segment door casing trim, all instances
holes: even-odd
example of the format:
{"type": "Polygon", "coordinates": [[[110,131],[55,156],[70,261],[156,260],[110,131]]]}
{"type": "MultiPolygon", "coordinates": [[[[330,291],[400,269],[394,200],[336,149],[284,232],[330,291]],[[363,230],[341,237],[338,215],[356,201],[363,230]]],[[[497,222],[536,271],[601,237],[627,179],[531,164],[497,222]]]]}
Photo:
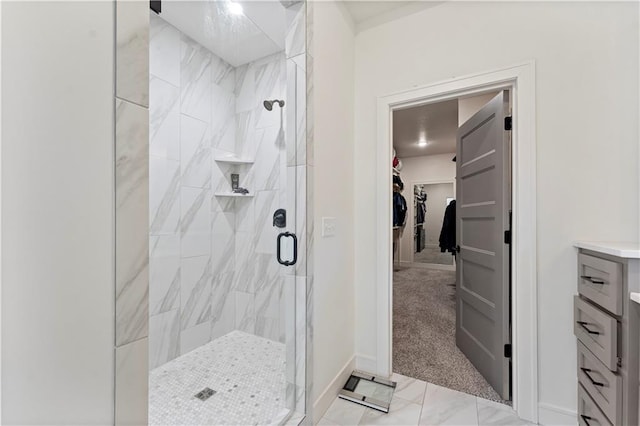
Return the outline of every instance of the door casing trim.
{"type": "Polygon", "coordinates": [[[392,153],[392,114],[395,110],[507,89],[513,92],[512,177],[513,238],[512,243],[513,262],[511,276],[513,284],[511,302],[512,307],[513,387],[513,406],[520,418],[536,423],[538,419],[537,295],[536,182],[535,61],[531,61],[500,69],[456,78],[419,87],[412,88],[377,98],[376,184],[376,302],[377,314],[376,373],[388,376],[392,373],[392,238],[391,231],[392,205],[391,201],[392,185],[391,173],[392,153]]]}

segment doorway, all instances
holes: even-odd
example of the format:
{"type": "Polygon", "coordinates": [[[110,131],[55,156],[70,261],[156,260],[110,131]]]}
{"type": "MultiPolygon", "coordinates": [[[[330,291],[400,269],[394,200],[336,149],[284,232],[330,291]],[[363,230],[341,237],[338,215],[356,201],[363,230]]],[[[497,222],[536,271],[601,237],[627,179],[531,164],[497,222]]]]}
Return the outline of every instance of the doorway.
{"type": "Polygon", "coordinates": [[[377,264],[376,269],[377,307],[377,343],[376,370],[378,374],[390,374],[392,370],[392,308],[393,304],[392,283],[392,233],[389,225],[392,214],[391,199],[392,189],[390,164],[392,160],[392,151],[390,142],[392,126],[392,115],[395,110],[506,89],[511,90],[513,97],[513,149],[511,153],[513,182],[512,195],[513,204],[512,265],[510,278],[513,284],[510,296],[512,311],[512,391],[513,406],[520,418],[536,422],[538,417],[537,376],[536,285],[536,245],[535,148],[535,94],[534,63],[526,63],[497,70],[457,78],[421,87],[413,88],[378,98],[377,179],[377,264]]]}
{"type": "MultiPolygon", "coordinates": [[[[470,219],[463,213],[476,204],[495,203],[494,186],[510,188],[509,167],[493,168],[494,164],[484,165],[469,177],[467,171],[473,164],[500,155],[508,156],[510,138],[504,138],[501,132],[488,133],[487,124],[478,126],[474,121],[484,123],[486,119],[479,119],[495,97],[503,97],[502,91],[415,106],[393,112],[393,142],[394,218],[402,217],[402,212],[397,212],[398,198],[405,199],[407,210],[404,221],[395,220],[399,242],[399,262],[393,266],[393,372],[482,398],[509,404],[510,396],[509,368],[494,375],[493,368],[483,357],[487,349],[496,356],[501,325],[509,329],[510,322],[488,326],[493,318],[487,318],[467,303],[468,293],[481,293],[491,300],[489,293],[501,293],[487,288],[498,285],[503,275],[495,272],[495,283],[488,281],[495,265],[501,271],[500,256],[488,256],[489,262],[470,259],[466,254],[476,233],[482,241],[473,240],[473,244],[501,253],[496,247],[497,241],[486,232],[498,232],[496,227],[486,224],[494,208],[470,219]],[[465,188],[465,203],[456,204],[456,182],[459,190],[465,188]],[[455,262],[461,244],[464,248],[464,263],[455,262]],[[465,320],[469,315],[475,318],[474,327],[469,327],[465,320]],[[469,336],[483,343],[477,346],[469,345],[469,336]],[[417,182],[405,185],[403,179],[417,182]],[[506,375],[506,386],[502,382],[502,374],[506,375]],[[455,161],[458,156],[466,158],[461,162],[455,161]],[[477,329],[480,324],[485,328],[481,333],[477,329]],[[473,129],[466,135],[461,134],[466,129],[473,129]],[[488,139],[494,135],[498,141],[493,142],[488,139]],[[456,234],[464,229],[464,238],[456,234]]],[[[506,211],[498,217],[508,216],[510,206],[508,196],[500,206],[506,211]]],[[[490,114],[489,122],[500,119],[490,114]]],[[[509,312],[509,301],[505,300],[505,310],[509,312]]]]}

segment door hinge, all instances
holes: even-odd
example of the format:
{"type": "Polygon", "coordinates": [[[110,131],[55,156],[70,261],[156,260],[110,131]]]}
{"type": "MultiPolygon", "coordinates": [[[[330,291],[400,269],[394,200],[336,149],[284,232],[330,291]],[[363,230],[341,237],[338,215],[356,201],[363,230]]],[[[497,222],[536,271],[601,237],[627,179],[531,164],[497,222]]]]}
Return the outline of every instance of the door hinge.
{"type": "Polygon", "coordinates": [[[161,12],[161,0],[150,0],[150,9],[159,15],[161,12]]]}
{"type": "Polygon", "coordinates": [[[506,116],[504,122],[504,129],[507,131],[511,131],[512,129],[512,117],[510,116],[506,116]]]}
{"type": "Polygon", "coordinates": [[[505,344],[504,347],[504,357],[507,358],[511,358],[512,356],[512,345],[510,344],[505,344]]]}
{"type": "Polygon", "coordinates": [[[511,244],[512,239],[511,236],[511,230],[508,230],[504,231],[504,243],[507,244],[511,244]]]}

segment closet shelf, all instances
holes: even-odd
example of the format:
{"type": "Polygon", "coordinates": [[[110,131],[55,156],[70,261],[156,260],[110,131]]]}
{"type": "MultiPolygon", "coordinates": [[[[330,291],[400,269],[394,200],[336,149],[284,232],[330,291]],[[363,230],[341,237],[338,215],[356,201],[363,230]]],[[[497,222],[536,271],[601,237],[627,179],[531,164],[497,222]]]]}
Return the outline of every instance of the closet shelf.
{"type": "Polygon", "coordinates": [[[228,192],[218,192],[214,193],[214,196],[221,197],[235,197],[239,198],[243,197],[247,198],[254,197],[254,194],[250,193],[248,194],[244,194],[228,192]]]}
{"type": "Polygon", "coordinates": [[[248,159],[244,159],[236,157],[230,156],[219,156],[214,158],[215,161],[218,162],[234,164],[253,164],[255,160],[248,159]]]}

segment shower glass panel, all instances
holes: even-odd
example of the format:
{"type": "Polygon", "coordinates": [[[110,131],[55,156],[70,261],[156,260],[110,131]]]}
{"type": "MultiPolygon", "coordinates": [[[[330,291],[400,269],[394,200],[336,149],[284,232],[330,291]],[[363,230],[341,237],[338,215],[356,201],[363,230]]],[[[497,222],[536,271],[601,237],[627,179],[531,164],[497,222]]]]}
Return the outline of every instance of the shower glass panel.
{"type": "Polygon", "coordinates": [[[149,424],[277,424],[305,413],[305,317],[306,285],[295,277],[306,275],[299,268],[299,260],[305,258],[304,244],[298,245],[305,201],[296,197],[304,191],[304,175],[300,174],[298,144],[305,132],[306,103],[304,50],[295,52],[297,45],[304,48],[305,4],[300,2],[163,1],[160,15],[150,11],[150,241],[149,424]]]}

